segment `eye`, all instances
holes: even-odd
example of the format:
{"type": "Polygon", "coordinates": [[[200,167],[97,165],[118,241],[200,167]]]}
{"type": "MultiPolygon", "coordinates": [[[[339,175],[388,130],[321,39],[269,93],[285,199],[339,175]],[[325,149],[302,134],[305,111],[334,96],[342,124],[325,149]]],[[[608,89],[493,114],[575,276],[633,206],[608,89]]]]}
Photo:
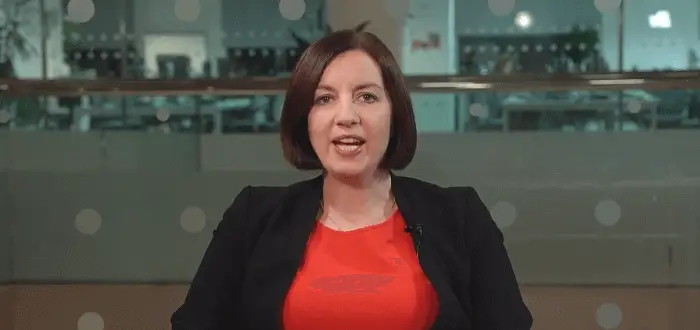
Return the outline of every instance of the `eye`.
{"type": "Polygon", "coordinates": [[[377,96],[373,94],[369,93],[363,93],[358,97],[364,102],[369,103],[373,103],[379,100],[377,96]]]}
{"type": "Polygon", "coordinates": [[[315,104],[320,105],[327,104],[331,102],[332,100],[331,96],[327,95],[324,95],[317,97],[314,101],[315,104]]]}

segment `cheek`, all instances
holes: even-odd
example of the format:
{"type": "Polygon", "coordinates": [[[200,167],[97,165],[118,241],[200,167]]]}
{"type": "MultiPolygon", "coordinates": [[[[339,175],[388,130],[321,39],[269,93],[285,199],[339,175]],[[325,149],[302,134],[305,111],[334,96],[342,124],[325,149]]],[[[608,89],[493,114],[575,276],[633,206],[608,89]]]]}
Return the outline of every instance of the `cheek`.
{"type": "Polygon", "coordinates": [[[382,152],[385,150],[389,140],[391,132],[391,114],[388,110],[387,112],[382,114],[373,119],[372,130],[373,140],[377,142],[374,147],[374,148],[382,150],[376,150],[382,152]]]}
{"type": "Polygon", "coordinates": [[[319,143],[325,143],[327,140],[327,126],[323,117],[322,114],[312,110],[309,115],[307,125],[308,123],[308,130],[309,138],[312,144],[315,149],[320,147],[319,143]]]}

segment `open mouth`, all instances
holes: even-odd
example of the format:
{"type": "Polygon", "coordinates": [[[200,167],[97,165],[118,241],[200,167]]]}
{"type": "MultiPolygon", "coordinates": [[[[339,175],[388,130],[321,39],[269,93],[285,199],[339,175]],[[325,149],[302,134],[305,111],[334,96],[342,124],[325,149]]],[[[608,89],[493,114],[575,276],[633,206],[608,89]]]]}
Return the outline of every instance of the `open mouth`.
{"type": "Polygon", "coordinates": [[[361,147],[365,144],[366,140],[358,136],[343,136],[332,141],[338,151],[343,154],[350,154],[354,152],[359,151],[361,147]]]}

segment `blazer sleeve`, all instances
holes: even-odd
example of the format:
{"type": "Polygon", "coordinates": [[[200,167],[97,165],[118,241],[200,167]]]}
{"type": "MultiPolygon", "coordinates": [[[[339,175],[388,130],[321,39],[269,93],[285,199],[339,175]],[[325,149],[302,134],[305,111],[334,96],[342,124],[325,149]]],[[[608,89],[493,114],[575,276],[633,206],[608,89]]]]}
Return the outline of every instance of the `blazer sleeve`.
{"type": "Polygon", "coordinates": [[[218,225],[192,281],[184,302],[174,313],[171,318],[172,330],[207,330],[230,329],[236,328],[233,319],[238,301],[244,267],[245,251],[245,242],[247,234],[246,224],[247,220],[252,188],[248,186],[239,193],[232,204],[225,212],[222,220],[218,225]]]}
{"type": "Polygon", "coordinates": [[[504,241],[502,233],[493,220],[489,211],[473,188],[466,188],[468,218],[465,228],[471,241],[467,243],[471,248],[471,272],[470,291],[475,329],[480,330],[531,330],[533,319],[523,300],[511,263],[504,245],[504,241]]]}

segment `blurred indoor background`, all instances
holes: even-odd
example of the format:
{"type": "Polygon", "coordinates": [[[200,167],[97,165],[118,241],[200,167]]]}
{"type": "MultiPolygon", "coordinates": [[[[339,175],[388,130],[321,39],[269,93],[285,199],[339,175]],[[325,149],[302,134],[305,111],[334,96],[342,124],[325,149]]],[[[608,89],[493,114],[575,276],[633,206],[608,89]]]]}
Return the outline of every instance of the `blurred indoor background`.
{"type": "Polygon", "coordinates": [[[0,0],[0,330],[140,330],[169,329],[169,317],[183,298],[196,267],[225,208],[244,185],[283,185],[315,174],[294,172],[282,159],[276,135],[286,81],[298,57],[310,43],[333,30],[364,24],[391,47],[408,78],[421,137],[416,160],[404,173],[445,185],[472,185],[478,189],[502,231],[537,330],[691,330],[700,328],[700,66],[700,0],[15,0],[0,0]]]}

